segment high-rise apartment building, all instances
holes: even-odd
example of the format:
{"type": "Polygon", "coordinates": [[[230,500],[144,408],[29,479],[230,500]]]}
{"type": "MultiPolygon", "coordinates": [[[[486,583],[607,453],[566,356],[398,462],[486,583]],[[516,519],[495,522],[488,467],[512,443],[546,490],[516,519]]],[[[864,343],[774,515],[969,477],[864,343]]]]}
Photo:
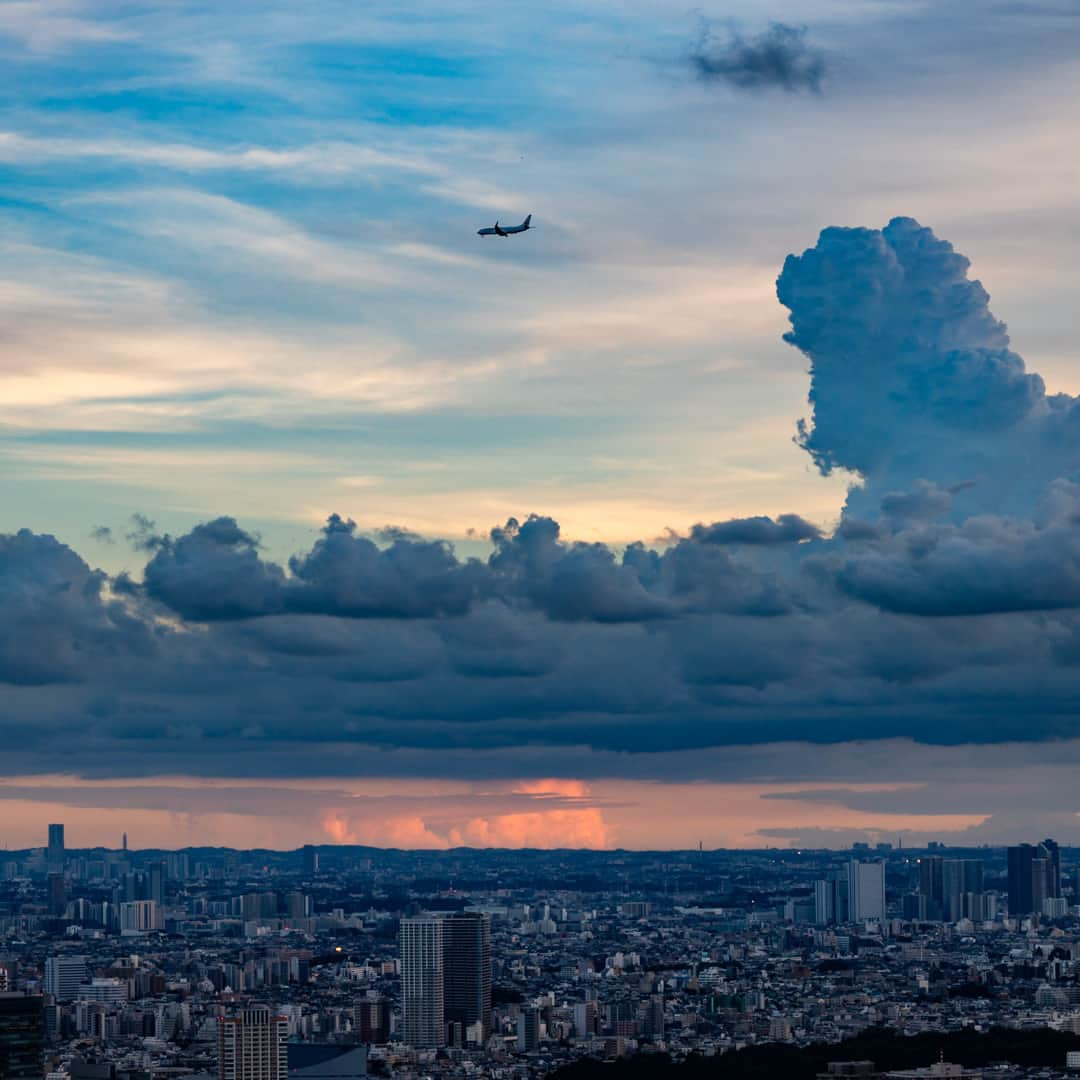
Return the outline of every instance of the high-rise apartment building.
{"type": "Polygon", "coordinates": [[[476,1023],[481,1023],[484,1039],[491,1031],[492,973],[491,933],[490,916],[483,913],[461,912],[445,918],[443,928],[444,1016],[447,1023],[460,1024],[463,1032],[476,1023]]]}
{"type": "Polygon", "coordinates": [[[404,1042],[419,1049],[444,1046],[446,1040],[444,994],[444,920],[436,917],[422,916],[402,919],[400,927],[401,973],[404,1042]]]}
{"type": "Polygon", "coordinates": [[[848,866],[848,894],[849,918],[853,921],[874,920],[883,921],[885,917],[885,907],[884,862],[866,862],[851,860],[848,866]]]}
{"type": "Polygon", "coordinates": [[[364,1043],[382,1044],[388,1041],[390,1037],[389,1010],[387,1003],[379,999],[365,999],[354,1005],[354,1029],[364,1043]]]}
{"type": "Polygon", "coordinates": [[[119,904],[119,927],[121,934],[133,935],[147,933],[161,929],[161,918],[157,903],[152,900],[137,900],[119,904]]]}
{"type": "Polygon", "coordinates": [[[258,1007],[245,1009],[236,1014],[218,1017],[219,1080],[287,1080],[289,1074],[287,1049],[288,1023],[286,1017],[273,1014],[269,1008],[258,1007]]]}
{"type": "Polygon", "coordinates": [[[40,1080],[44,1074],[44,1023],[43,1000],[40,996],[26,996],[15,993],[0,993],[0,1076],[5,1080],[40,1080]]]}
{"type": "Polygon", "coordinates": [[[77,996],[79,988],[89,977],[86,956],[55,956],[46,959],[45,968],[44,989],[46,994],[51,994],[57,1001],[64,1002],[73,1000],[77,996]]]}

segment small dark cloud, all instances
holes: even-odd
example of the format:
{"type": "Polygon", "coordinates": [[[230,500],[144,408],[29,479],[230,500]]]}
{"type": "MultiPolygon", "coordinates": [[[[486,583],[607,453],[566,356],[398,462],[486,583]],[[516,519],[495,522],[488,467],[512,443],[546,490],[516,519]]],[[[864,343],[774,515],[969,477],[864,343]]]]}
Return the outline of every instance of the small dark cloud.
{"type": "Polygon", "coordinates": [[[783,514],[774,520],[766,516],[733,519],[708,525],[698,524],[691,528],[691,538],[697,542],[710,544],[768,546],[820,539],[822,535],[820,529],[796,514],[783,514]]]}
{"type": "Polygon", "coordinates": [[[93,540],[99,543],[109,545],[114,545],[116,541],[112,530],[109,526],[99,525],[91,529],[90,535],[93,540]]]}
{"type": "Polygon", "coordinates": [[[740,89],[752,91],[776,88],[792,93],[804,91],[818,93],[829,68],[825,53],[808,41],[806,28],[776,22],[757,35],[745,36],[732,25],[724,35],[719,35],[707,21],[703,21],[699,36],[690,53],[690,62],[700,79],[710,82],[721,81],[740,89]]]}
{"type": "Polygon", "coordinates": [[[144,514],[137,512],[131,515],[131,528],[124,536],[135,550],[146,551],[156,550],[160,545],[163,538],[157,534],[156,523],[144,514]]]}

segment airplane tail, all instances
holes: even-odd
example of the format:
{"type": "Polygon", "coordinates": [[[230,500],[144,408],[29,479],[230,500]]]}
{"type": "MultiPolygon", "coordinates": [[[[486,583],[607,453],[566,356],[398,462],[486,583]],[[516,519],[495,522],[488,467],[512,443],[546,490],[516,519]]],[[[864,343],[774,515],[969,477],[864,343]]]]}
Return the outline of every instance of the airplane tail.
{"type": "Polygon", "coordinates": [[[530,227],[531,219],[532,216],[530,212],[523,221],[523,225],[526,229],[530,227]]]}

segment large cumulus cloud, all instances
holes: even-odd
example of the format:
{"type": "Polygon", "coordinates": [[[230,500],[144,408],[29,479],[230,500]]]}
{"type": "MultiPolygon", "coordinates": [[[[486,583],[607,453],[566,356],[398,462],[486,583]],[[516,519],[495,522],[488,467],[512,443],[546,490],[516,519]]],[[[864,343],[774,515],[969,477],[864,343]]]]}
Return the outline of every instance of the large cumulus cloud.
{"type": "Polygon", "coordinates": [[[918,481],[933,480],[945,486],[967,485],[956,502],[958,511],[1028,512],[1048,483],[1080,468],[1080,412],[1071,396],[1047,394],[1041,377],[1026,371],[1022,358],[1011,350],[1006,328],[990,311],[988,294],[979,281],[968,278],[969,261],[912,219],[896,218],[882,230],[834,228],[824,229],[815,248],[787,259],[778,281],[778,297],[790,309],[791,329],[785,338],[810,358],[812,421],[801,426],[801,441],[823,473],[839,467],[861,475],[866,487],[854,491],[851,507],[870,512],[884,492],[905,491],[918,481]]]}
{"type": "Polygon", "coordinates": [[[820,469],[849,469],[856,484],[834,532],[792,514],[697,523],[666,545],[632,543],[623,549],[566,540],[553,519],[533,514],[492,528],[488,556],[463,559],[450,543],[397,530],[371,535],[334,514],[308,549],[282,564],[266,556],[256,536],[229,515],[209,520],[176,537],[136,530],[146,561],[141,573],[111,581],[51,537],[22,532],[0,539],[0,679],[11,770],[48,770],[60,739],[73,769],[89,772],[177,771],[263,775],[361,773],[378,767],[425,773],[498,770],[553,775],[560,754],[580,776],[599,759],[644,776],[652,755],[743,744],[913,737],[930,744],[1080,735],[1080,520],[1076,404],[1027,372],[962,257],[912,220],[898,219],[883,229],[826,229],[815,248],[786,262],[777,287],[793,321],[789,338],[810,360],[812,416],[799,437],[820,469]]]}

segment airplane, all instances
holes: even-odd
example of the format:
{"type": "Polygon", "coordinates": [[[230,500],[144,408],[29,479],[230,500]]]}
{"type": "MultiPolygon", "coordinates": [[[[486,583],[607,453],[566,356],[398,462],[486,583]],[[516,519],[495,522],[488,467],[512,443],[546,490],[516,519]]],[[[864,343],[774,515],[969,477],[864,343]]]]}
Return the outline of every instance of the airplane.
{"type": "Polygon", "coordinates": [[[501,227],[497,220],[494,227],[479,229],[477,235],[484,236],[496,235],[502,237],[527,231],[531,228],[531,212],[520,225],[505,227],[501,227]]]}

